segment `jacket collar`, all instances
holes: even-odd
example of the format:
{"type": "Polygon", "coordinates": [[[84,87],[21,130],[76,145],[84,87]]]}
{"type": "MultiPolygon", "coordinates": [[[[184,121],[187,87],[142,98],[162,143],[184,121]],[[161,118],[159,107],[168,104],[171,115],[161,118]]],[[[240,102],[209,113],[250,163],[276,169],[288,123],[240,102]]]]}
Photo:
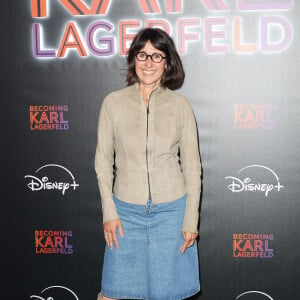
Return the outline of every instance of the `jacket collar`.
{"type": "MultiPolygon", "coordinates": [[[[153,90],[151,95],[156,95],[161,93],[166,90],[165,89],[165,88],[160,85],[153,90]]],[[[139,93],[139,84],[137,81],[134,85],[135,88],[138,93],[139,93]]]]}

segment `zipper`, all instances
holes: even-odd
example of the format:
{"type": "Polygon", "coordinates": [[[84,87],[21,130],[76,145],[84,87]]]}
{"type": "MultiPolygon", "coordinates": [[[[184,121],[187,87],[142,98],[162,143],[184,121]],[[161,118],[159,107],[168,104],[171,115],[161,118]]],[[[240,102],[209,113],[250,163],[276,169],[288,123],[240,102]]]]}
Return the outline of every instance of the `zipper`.
{"type": "Polygon", "coordinates": [[[148,187],[148,195],[150,200],[151,198],[150,181],[149,176],[149,172],[148,155],[148,136],[149,126],[148,122],[149,116],[149,104],[151,103],[148,103],[147,110],[147,123],[146,140],[146,165],[147,171],[148,187]]]}

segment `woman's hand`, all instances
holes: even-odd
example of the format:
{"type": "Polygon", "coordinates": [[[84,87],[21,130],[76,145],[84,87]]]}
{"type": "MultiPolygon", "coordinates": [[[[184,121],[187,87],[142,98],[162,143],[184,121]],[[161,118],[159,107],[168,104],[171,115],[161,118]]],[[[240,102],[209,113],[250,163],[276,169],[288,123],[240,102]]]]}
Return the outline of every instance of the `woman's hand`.
{"type": "Polygon", "coordinates": [[[119,246],[117,238],[117,228],[118,228],[120,236],[122,237],[124,236],[123,231],[122,224],[120,219],[115,220],[106,222],[103,224],[104,232],[104,237],[107,244],[112,251],[114,243],[117,248],[119,247],[119,246]]]}
{"type": "Polygon", "coordinates": [[[183,254],[187,248],[192,246],[194,243],[198,235],[198,233],[188,232],[181,231],[184,239],[184,243],[181,245],[180,250],[182,253],[183,254]]]}

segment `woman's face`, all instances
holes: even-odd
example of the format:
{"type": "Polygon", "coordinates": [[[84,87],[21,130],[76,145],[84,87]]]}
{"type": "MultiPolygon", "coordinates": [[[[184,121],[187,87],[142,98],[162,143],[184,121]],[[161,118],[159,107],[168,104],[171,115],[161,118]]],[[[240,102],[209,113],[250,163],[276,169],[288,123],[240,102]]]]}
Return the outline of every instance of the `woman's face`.
{"type": "MultiPolygon", "coordinates": [[[[139,79],[140,85],[144,85],[144,87],[150,87],[154,88],[160,84],[160,81],[166,67],[166,59],[162,59],[161,63],[156,63],[152,61],[151,57],[149,57],[144,61],[139,61],[135,56],[135,70],[137,75],[139,79]]],[[[160,54],[164,57],[166,56],[165,53],[153,47],[150,41],[147,41],[146,45],[138,52],[144,52],[148,55],[152,55],[154,53],[160,54]]]]}

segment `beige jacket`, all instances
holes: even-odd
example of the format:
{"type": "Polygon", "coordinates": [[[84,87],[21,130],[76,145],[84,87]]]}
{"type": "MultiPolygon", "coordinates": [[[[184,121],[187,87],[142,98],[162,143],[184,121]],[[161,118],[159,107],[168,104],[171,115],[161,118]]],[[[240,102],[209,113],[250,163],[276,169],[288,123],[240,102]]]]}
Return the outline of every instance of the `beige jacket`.
{"type": "Polygon", "coordinates": [[[98,140],[95,158],[95,166],[102,202],[103,222],[119,219],[113,200],[113,193],[121,200],[129,203],[145,205],[150,196],[154,204],[173,201],[187,194],[185,216],[182,230],[188,232],[197,232],[199,202],[201,189],[201,169],[198,145],[197,129],[193,112],[189,102],[183,97],[173,91],[160,87],[152,92],[149,103],[149,108],[147,109],[139,92],[139,86],[136,84],[109,94],[103,101],[100,113],[98,128],[98,140]]]}

